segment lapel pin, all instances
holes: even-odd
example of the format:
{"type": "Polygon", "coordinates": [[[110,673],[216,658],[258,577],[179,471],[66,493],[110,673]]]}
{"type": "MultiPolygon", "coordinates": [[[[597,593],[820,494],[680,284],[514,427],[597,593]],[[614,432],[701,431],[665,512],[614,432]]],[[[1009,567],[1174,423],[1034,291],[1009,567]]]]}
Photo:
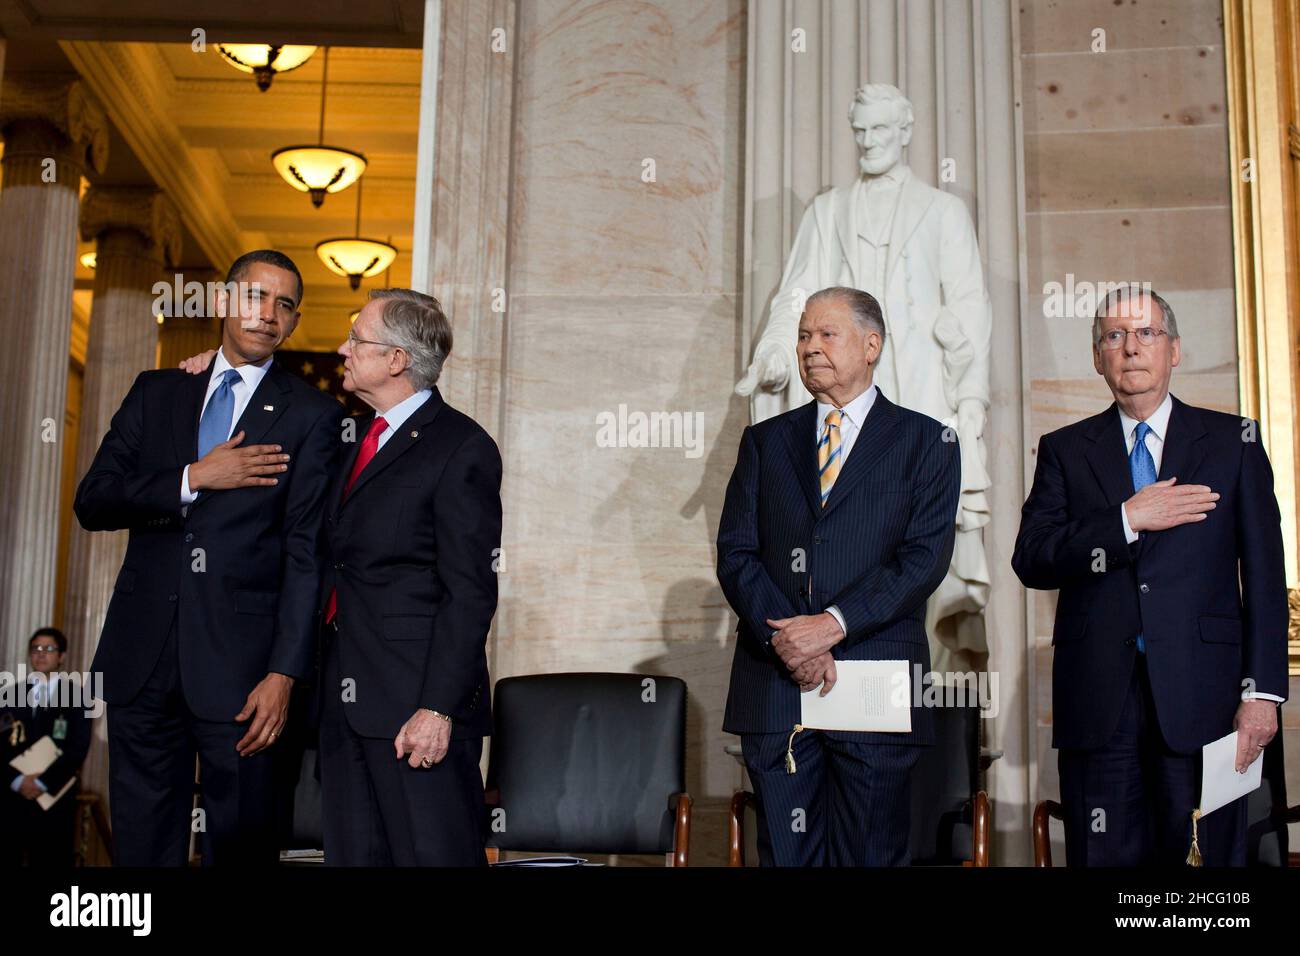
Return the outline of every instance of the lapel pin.
{"type": "Polygon", "coordinates": [[[419,434],[418,430],[412,430],[411,435],[412,438],[417,438],[419,434]]]}
{"type": "Polygon", "coordinates": [[[262,410],[270,412],[274,410],[274,405],[264,405],[262,410]]]}

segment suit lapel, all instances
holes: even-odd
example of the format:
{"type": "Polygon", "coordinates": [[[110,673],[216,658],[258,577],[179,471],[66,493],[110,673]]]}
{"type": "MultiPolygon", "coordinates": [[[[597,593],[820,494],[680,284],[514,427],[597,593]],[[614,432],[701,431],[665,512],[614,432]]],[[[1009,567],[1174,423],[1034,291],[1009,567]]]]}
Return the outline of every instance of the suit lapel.
{"type": "MultiPolygon", "coordinates": [[[[435,386],[430,396],[390,437],[366,466],[347,495],[340,505],[340,510],[355,499],[368,483],[419,442],[425,431],[432,423],[445,404],[435,386]]],[[[350,459],[355,463],[356,453],[350,459]]],[[[372,415],[366,427],[373,419],[372,415]]],[[[351,472],[351,463],[347,473],[351,472]]]]}
{"type": "Polygon", "coordinates": [[[885,275],[885,287],[881,291],[881,299],[885,297],[891,277],[907,242],[927,212],[935,196],[910,172],[902,186],[898,204],[891,228],[885,275]]]}
{"type": "Polygon", "coordinates": [[[1203,423],[1194,410],[1177,399],[1172,397],[1172,409],[1165,437],[1161,466],[1158,481],[1177,476],[1179,483],[1189,483],[1208,450],[1200,440],[1206,433],[1203,423]]]}
{"type": "Polygon", "coordinates": [[[840,244],[855,286],[861,286],[858,274],[858,253],[857,216],[864,186],[863,180],[859,177],[852,188],[837,191],[833,219],[840,244]]]}
{"type": "MultiPolygon", "coordinates": [[[[267,432],[287,409],[289,405],[290,385],[288,375],[274,361],[267,370],[231,431],[232,438],[242,430],[245,434],[239,448],[261,443],[267,432]]],[[[197,507],[212,498],[212,494],[200,494],[190,508],[197,507]]],[[[196,420],[194,447],[197,454],[197,424],[196,420]]]]}
{"type": "Polygon", "coordinates": [[[1090,467],[1102,488],[1109,506],[1121,504],[1134,494],[1123,430],[1119,418],[1117,406],[1113,403],[1107,410],[1092,418],[1088,426],[1087,435],[1093,443],[1086,456],[1090,467]]]}
{"type": "Polygon", "coordinates": [[[288,407],[290,387],[287,374],[274,361],[264,375],[232,430],[232,436],[242,430],[246,433],[241,445],[257,444],[288,407]]]}
{"type": "Polygon", "coordinates": [[[816,420],[817,402],[812,400],[786,419],[783,435],[791,461],[808,504],[815,516],[822,511],[821,507],[816,445],[816,420]]]}
{"type": "Polygon", "coordinates": [[[177,399],[172,409],[172,436],[177,459],[184,466],[197,460],[197,450],[198,430],[204,397],[211,380],[213,362],[206,375],[189,375],[179,384],[177,399]]]}
{"type": "MultiPolygon", "coordinates": [[[[860,429],[852,447],[852,452],[845,461],[822,510],[823,514],[828,514],[850,495],[854,487],[876,465],[897,439],[898,412],[897,407],[878,391],[870,410],[860,429]]],[[[813,463],[813,478],[818,490],[818,498],[820,502],[820,486],[817,481],[815,453],[813,463]]]]}
{"type": "Polygon", "coordinates": [[[373,411],[368,414],[353,418],[355,425],[352,440],[346,443],[346,450],[340,468],[332,483],[329,500],[329,505],[332,514],[337,515],[343,505],[343,489],[359,454],[360,445],[375,416],[373,411]]]}
{"type": "MultiPolygon", "coordinates": [[[[1207,434],[1200,416],[1193,409],[1173,397],[1170,419],[1167,426],[1158,480],[1166,480],[1171,477],[1178,477],[1178,484],[1194,483],[1193,476],[1208,451],[1207,443],[1201,440],[1207,434]]],[[[1168,535],[1163,534],[1143,535],[1140,554],[1144,556],[1168,535]]]]}

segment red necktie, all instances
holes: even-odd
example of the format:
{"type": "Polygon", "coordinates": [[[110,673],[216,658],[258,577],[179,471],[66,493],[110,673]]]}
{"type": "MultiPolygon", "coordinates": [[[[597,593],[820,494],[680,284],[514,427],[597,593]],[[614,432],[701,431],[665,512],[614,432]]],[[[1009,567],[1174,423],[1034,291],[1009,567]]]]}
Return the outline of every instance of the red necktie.
{"type": "MultiPolygon", "coordinates": [[[[388,422],[382,417],[375,417],[360,447],[358,454],[343,492],[343,501],[346,499],[358,477],[376,454],[380,435],[386,430],[388,422]]],[[[331,622],[337,612],[337,593],[336,588],[331,591],[326,611],[325,624],[331,622]]]]}

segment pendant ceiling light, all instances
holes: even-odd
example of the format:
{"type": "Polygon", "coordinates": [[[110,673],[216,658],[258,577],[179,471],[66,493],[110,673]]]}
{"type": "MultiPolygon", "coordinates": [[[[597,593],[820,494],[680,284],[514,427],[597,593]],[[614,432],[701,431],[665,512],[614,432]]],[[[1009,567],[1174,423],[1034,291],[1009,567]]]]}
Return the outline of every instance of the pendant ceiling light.
{"type": "Polygon", "coordinates": [[[254,75],[259,89],[264,92],[269,89],[275,75],[296,69],[308,60],[316,50],[317,46],[220,43],[217,47],[218,52],[225,61],[240,71],[254,75]]]}
{"type": "Polygon", "coordinates": [[[360,287],[361,280],[378,274],[388,268],[395,258],[398,251],[389,243],[360,237],[361,208],[361,183],[358,184],[355,237],[328,239],[317,244],[316,251],[319,258],[335,274],[348,279],[350,287],[355,291],[360,287]]]}
{"type": "Polygon", "coordinates": [[[278,173],[294,188],[310,194],[313,205],[319,209],[327,193],[337,193],[357,182],[367,166],[367,161],[362,154],[337,147],[324,145],[324,132],[329,50],[326,46],[323,59],[322,88],[318,144],[286,147],[274,152],[271,158],[278,173]]]}

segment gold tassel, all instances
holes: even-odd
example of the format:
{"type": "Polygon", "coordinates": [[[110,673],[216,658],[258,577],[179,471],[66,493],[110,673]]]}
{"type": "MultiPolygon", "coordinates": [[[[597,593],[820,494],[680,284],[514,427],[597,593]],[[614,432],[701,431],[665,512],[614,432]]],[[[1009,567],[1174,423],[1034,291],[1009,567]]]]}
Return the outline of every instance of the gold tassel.
{"type": "Polygon", "coordinates": [[[1191,814],[1192,826],[1192,841],[1190,850],[1186,860],[1186,864],[1193,867],[1203,867],[1203,860],[1198,843],[1198,838],[1197,823],[1201,815],[1200,809],[1194,809],[1191,814]]]}
{"type": "Polygon", "coordinates": [[[787,751],[785,759],[786,770],[788,774],[792,775],[796,773],[796,763],[793,754],[793,740],[796,734],[805,729],[801,724],[796,723],[792,732],[789,737],[787,751]]]}

